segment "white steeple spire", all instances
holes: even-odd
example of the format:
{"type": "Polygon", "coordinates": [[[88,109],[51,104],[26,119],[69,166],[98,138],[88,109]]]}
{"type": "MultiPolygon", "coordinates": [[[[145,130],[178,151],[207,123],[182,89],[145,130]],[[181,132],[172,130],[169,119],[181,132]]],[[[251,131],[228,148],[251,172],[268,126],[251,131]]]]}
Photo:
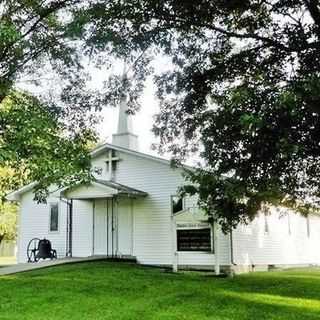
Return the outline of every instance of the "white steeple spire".
{"type": "MultiPolygon", "coordinates": [[[[127,113],[128,108],[127,103],[127,94],[124,92],[121,97],[120,101],[119,110],[117,133],[112,135],[112,143],[119,146],[130,149],[134,150],[138,150],[138,136],[133,133],[132,119],[132,115],[127,113]]],[[[124,62],[124,70],[122,78],[122,82],[126,81],[127,73],[126,69],[126,65],[124,62]]]]}

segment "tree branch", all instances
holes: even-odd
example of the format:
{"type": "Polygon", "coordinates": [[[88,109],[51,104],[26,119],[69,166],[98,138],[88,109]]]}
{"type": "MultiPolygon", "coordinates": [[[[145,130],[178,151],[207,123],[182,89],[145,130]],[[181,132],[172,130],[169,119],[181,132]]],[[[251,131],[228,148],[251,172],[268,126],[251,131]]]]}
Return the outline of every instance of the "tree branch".
{"type": "Polygon", "coordinates": [[[312,18],[317,25],[318,27],[318,36],[320,32],[320,17],[319,2],[318,0],[312,0],[308,1],[306,0],[304,2],[308,10],[309,11],[312,18]]]}
{"type": "MultiPolygon", "coordinates": [[[[270,38],[265,37],[255,33],[238,33],[233,31],[229,31],[220,27],[211,24],[195,21],[191,24],[197,27],[201,27],[206,28],[225,35],[232,38],[243,39],[254,39],[268,44],[269,45],[273,46],[286,51],[293,51],[282,43],[270,38]]],[[[187,26],[190,26],[191,23],[179,17],[173,16],[171,16],[175,22],[179,22],[182,23],[187,26]]]]}

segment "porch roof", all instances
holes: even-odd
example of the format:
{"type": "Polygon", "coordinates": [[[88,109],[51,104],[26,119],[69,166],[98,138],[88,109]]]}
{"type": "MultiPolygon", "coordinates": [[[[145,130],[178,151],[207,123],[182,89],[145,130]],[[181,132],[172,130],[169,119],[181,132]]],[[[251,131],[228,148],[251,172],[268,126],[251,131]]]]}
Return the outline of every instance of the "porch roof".
{"type": "Polygon", "coordinates": [[[139,197],[143,197],[147,196],[147,193],[131,187],[112,181],[97,179],[88,184],[81,184],[60,190],[60,195],[66,198],[71,199],[86,199],[105,198],[109,198],[117,196],[139,197]]]}
{"type": "Polygon", "coordinates": [[[119,191],[118,192],[118,193],[122,194],[127,194],[143,196],[147,196],[147,193],[143,191],[124,185],[113,181],[109,181],[105,180],[97,179],[96,182],[105,186],[113,188],[119,191]]]}

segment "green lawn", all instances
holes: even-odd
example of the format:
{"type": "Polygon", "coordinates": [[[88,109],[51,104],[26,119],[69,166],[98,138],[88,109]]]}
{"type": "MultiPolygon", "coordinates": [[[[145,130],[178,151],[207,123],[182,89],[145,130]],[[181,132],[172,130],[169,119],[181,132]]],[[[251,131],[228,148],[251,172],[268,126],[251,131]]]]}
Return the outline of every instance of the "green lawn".
{"type": "Polygon", "coordinates": [[[177,274],[167,273],[157,269],[121,263],[119,264],[101,261],[53,267],[22,274],[0,277],[0,319],[118,319],[251,319],[255,320],[270,319],[297,319],[301,320],[320,319],[320,269],[248,274],[229,279],[216,278],[200,273],[177,274]]]}

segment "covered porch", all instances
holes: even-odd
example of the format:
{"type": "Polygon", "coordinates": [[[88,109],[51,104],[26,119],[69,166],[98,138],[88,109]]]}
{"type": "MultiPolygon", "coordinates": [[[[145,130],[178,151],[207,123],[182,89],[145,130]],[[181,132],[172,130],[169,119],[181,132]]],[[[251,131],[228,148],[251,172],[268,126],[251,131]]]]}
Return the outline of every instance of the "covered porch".
{"type": "Polygon", "coordinates": [[[141,201],[148,193],[112,181],[102,180],[96,180],[86,185],[79,185],[65,189],[60,192],[60,198],[68,204],[66,236],[66,257],[72,257],[103,256],[130,259],[134,259],[134,210],[136,201],[141,201]]]}

